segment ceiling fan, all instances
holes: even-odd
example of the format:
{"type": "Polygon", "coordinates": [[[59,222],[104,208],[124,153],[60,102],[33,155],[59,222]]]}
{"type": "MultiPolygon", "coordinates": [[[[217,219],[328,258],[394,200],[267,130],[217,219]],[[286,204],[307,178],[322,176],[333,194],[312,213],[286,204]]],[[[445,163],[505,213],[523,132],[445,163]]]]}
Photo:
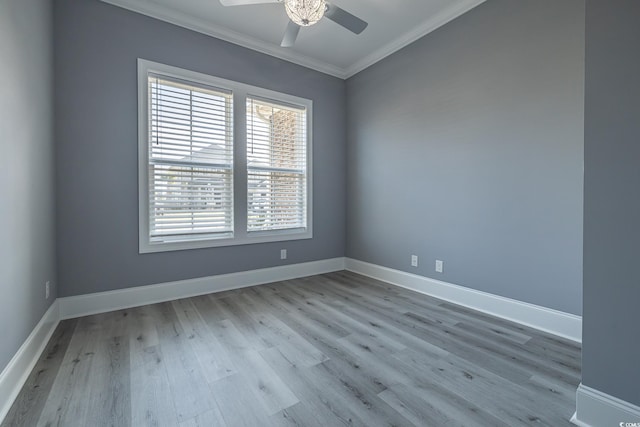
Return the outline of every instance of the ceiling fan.
{"type": "Polygon", "coordinates": [[[281,47],[293,47],[301,27],[313,25],[324,17],[329,19],[356,34],[360,34],[368,25],[368,23],[339,7],[324,0],[219,0],[223,6],[234,6],[258,4],[271,3],[284,3],[285,10],[289,18],[290,18],[281,43],[281,47]]]}

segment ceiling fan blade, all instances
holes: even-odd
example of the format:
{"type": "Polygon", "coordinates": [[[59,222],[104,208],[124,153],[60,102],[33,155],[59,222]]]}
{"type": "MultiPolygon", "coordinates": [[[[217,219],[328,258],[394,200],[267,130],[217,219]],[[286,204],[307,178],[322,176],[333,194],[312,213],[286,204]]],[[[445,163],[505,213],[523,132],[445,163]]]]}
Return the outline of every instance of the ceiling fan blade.
{"type": "Polygon", "coordinates": [[[327,3],[327,8],[324,16],[356,34],[360,34],[368,25],[368,23],[339,7],[329,3],[327,3]]]}
{"type": "Polygon", "coordinates": [[[255,4],[274,3],[278,3],[281,1],[277,0],[220,0],[220,3],[224,6],[231,6],[250,5],[255,4]]]}
{"type": "Polygon", "coordinates": [[[290,19],[284,34],[283,39],[281,43],[281,47],[292,47],[294,44],[299,32],[301,27],[292,21],[290,19]]]}

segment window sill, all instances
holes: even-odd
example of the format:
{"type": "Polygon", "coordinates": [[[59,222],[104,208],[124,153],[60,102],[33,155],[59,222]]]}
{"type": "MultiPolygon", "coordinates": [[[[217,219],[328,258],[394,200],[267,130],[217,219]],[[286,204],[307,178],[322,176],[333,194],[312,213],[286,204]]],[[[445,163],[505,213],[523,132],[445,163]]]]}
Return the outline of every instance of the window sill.
{"type": "Polygon", "coordinates": [[[283,230],[276,232],[249,232],[246,237],[228,237],[211,239],[193,240],[154,242],[139,241],[139,254],[185,250],[209,248],[245,245],[264,243],[287,241],[310,239],[313,237],[311,229],[289,231],[291,230],[283,230]]]}

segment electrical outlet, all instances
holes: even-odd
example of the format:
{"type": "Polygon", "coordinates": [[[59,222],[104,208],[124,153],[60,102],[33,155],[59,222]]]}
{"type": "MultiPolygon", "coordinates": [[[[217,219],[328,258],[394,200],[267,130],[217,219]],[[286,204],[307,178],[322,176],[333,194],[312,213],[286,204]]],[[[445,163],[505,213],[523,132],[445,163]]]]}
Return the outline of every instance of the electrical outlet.
{"type": "Polygon", "coordinates": [[[418,256],[416,255],[411,255],[411,266],[414,267],[418,267],[418,256]]]}
{"type": "Polygon", "coordinates": [[[45,286],[45,299],[47,299],[47,301],[50,297],[50,281],[46,281],[45,286]]]}
{"type": "Polygon", "coordinates": [[[287,249],[281,249],[280,254],[280,259],[283,260],[287,259],[287,249]]]}
{"type": "Polygon", "coordinates": [[[435,263],[435,271],[439,273],[442,273],[443,271],[443,261],[441,260],[436,260],[435,263]]]}

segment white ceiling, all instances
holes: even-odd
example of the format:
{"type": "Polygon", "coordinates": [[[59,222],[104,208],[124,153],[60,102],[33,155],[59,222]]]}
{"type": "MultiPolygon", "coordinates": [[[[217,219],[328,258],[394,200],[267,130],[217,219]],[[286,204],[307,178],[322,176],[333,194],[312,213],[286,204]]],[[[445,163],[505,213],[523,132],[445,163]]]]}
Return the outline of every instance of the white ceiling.
{"type": "Polygon", "coordinates": [[[356,35],[327,19],[323,19],[314,26],[302,28],[294,47],[285,49],[279,46],[288,21],[283,4],[278,3],[225,7],[217,0],[101,0],[109,3],[225,40],[341,78],[347,78],[484,2],[486,0],[331,0],[334,4],[367,21],[369,25],[360,35],[356,35]]]}

